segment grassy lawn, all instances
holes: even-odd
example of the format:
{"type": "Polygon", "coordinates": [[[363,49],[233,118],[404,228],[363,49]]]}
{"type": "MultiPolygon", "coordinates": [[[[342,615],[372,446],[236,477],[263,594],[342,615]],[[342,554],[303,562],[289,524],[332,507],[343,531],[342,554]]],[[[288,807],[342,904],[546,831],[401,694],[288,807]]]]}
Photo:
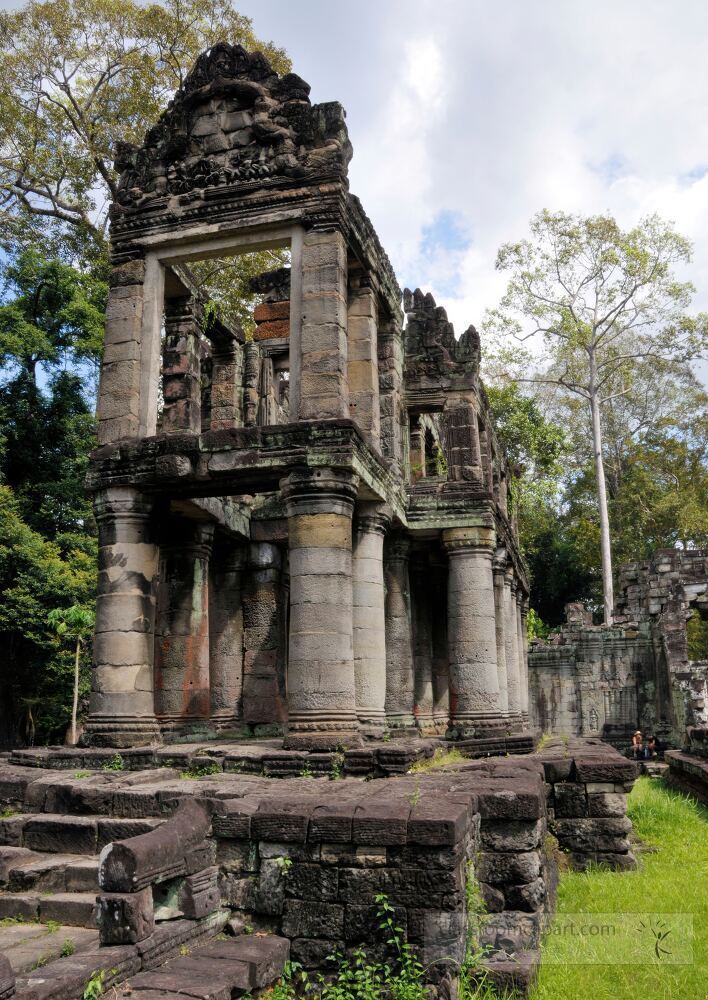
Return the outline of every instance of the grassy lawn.
{"type": "MultiPolygon", "coordinates": [[[[544,939],[540,974],[531,1000],[704,1000],[708,995],[708,810],[647,778],[639,778],[629,798],[629,812],[636,834],[655,851],[640,853],[638,871],[619,873],[597,870],[585,873],[565,872],[561,878],[555,927],[569,913],[598,914],[680,913],[693,915],[693,960],[691,964],[669,964],[671,957],[683,952],[686,936],[672,952],[671,947],[681,929],[676,920],[666,925],[673,930],[665,942],[670,956],[633,964],[551,964],[563,952],[581,958],[588,942],[562,940],[550,934],[544,939]]],[[[625,917],[633,929],[641,918],[625,917]]],[[[590,946],[605,954],[596,939],[590,946]]]]}

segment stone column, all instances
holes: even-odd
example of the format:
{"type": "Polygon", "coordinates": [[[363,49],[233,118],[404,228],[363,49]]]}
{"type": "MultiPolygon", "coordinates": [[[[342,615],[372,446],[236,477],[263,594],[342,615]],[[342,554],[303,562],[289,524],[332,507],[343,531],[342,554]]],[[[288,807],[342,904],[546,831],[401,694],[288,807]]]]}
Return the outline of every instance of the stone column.
{"type": "Polygon", "coordinates": [[[236,338],[229,342],[224,338],[214,343],[212,358],[212,373],[210,429],[215,430],[243,426],[243,351],[236,338]]]}
{"type": "Polygon", "coordinates": [[[141,351],[145,266],[144,260],[134,260],[113,268],[110,278],[110,287],[106,311],[106,326],[97,405],[98,430],[98,444],[104,444],[118,439],[138,436],[140,423],[141,351]]]}
{"type": "Polygon", "coordinates": [[[388,539],[384,555],[384,574],[386,589],[386,714],[388,727],[394,730],[414,732],[415,721],[413,713],[415,694],[410,587],[408,567],[410,547],[409,538],[397,533],[388,539]]]}
{"type": "Polygon", "coordinates": [[[354,529],[353,558],[353,644],[355,671],[357,716],[363,735],[380,737],[385,730],[386,664],[385,598],[383,570],[383,545],[386,529],[390,521],[390,510],[380,503],[366,502],[357,505],[354,529]]]}
{"type": "Polygon", "coordinates": [[[183,732],[206,727],[210,712],[209,646],[209,564],[214,528],[212,524],[184,519],[169,525],[170,544],[162,547],[157,626],[157,688],[156,707],[163,731],[183,732]]]}
{"type": "Polygon", "coordinates": [[[341,231],[309,231],[304,235],[301,252],[302,274],[302,314],[300,327],[291,331],[291,350],[299,355],[292,368],[298,381],[294,395],[293,420],[308,420],[336,417],[349,417],[349,404],[347,380],[347,248],[341,231]]]}
{"type": "Polygon", "coordinates": [[[154,704],[154,642],[156,591],[159,563],[159,550],[155,540],[151,501],[130,487],[112,487],[97,493],[93,500],[98,529],[99,563],[90,717],[86,729],[86,741],[92,745],[123,747],[150,743],[159,737],[154,704]]]}
{"type": "Polygon", "coordinates": [[[446,559],[442,565],[435,563],[432,567],[432,592],[430,596],[432,611],[433,681],[433,691],[434,701],[433,714],[435,730],[440,735],[444,735],[449,727],[450,708],[449,691],[449,657],[447,635],[447,581],[448,567],[446,559]]]}
{"type": "Polygon", "coordinates": [[[199,325],[194,302],[190,294],[167,299],[165,305],[165,337],[163,349],[163,392],[164,404],[161,427],[164,433],[190,432],[198,434],[201,430],[201,375],[199,325]]]}
{"type": "Polygon", "coordinates": [[[352,521],[357,479],[352,474],[328,468],[297,468],[280,483],[287,503],[290,565],[290,630],[288,676],[288,732],[284,744],[286,748],[333,749],[340,745],[356,745],[360,739],[356,714],[356,695],[353,644],[352,521]]]}
{"type": "Polygon", "coordinates": [[[255,735],[271,735],[280,734],[287,719],[287,703],[285,685],[285,638],[287,631],[287,603],[283,601],[282,590],[283,567],[281,551],[277,545],[267,542],[256,542],[249,545],[249,571],[243,590],[244,650],[243,721],[254,728],[255,735]]]}
{"type": "Polygon", "coordinates": [[[508,716],[509,709],[506,652],[506,604],[505,589],[506,553],[505,549],[499,549],[494,553],[493,566],[497,659],[497,668],[499,683],[500,708],[504,716],[508,716]]]}
{"type": "Polygon", "coordinates": [[[378,449],[380,441],[380,415],[377,340],[377,327],[378,315],[375,295],[371,288],[357,286],[350,289],[348,307],[347,349],[348,353],[347,372],[349,388],[349,406],[350,416],[359,426],[364,433],[370,436],[378,449]]]}
{"type": "Polygon", "coordinates": [[[495,734],[505,729],[501,714],[497,668],[495,610],[492,562],[495,540],[494,527],[449,528],[443,532],[443,541],[449,556],[448,591],[448,638],[450,661],[450,736],[458,738],[495,734]]]}
{"type": "Polygon", "coordinates": [[[404,350],[401,317],[398,315],[383,322],[379,317],[378,340],[379,399],[380,407],[380,442],[382,455],[391,462],[393,470],[400,473],[403,468],[404,444],[404,428],[402,422],[402,409],[404,350]]]}
{"type": "Polygon", "coordinates": [[[513,729],[517,730],[521,729],[521,678],[519,669],[518,648],[518,629],[516,619],[516,585],[513,568],[510,564],[506,569],[504,582],[505,608],[505,645],[507,678],[509,722],[513,729]]]}
{"type": "Polygon", "coordinates": [[[427,559],[413,557],[410,566],[410,574],[412,598],[413,641],[414,663],[414,715],[417,728],[424,735],[434,734],[433,710],[434,706],[433,675],[433,635],[431,594],[431,569],[427,559]]]}
{"type": "Polygon", "coordinates": [[[218,537],[213,551],[209,592],[209,658],[210,713],[212,726],[220,731],[233,729],[242,718],[243,668],[243,631],[242,574],[245,561],[245,547],[227,538],[218,537]]]}
{"type": "Polygon", "coordinates": [[[517,622],[518,644],[518,655],[520,682],[520,704],[523,728],[528,730],[529,716],[529,699],[527,665],[527,651],[528,647],[527,630],[527,613],[524,594],[520,587],[517,587],[517,622]]]}

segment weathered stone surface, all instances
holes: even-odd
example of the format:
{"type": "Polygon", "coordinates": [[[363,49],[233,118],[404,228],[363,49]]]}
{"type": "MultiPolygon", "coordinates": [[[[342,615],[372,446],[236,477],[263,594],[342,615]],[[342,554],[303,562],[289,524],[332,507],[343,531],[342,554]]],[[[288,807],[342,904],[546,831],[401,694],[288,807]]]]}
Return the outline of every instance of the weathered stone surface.
{"type": "Polygon", "coordinates": [[[151,888],[147,887],[135,893],[105,893],[97,897],[97,921],[102,945],[133,944],[146,938],[154,931],[154,914],[151,888]]]}

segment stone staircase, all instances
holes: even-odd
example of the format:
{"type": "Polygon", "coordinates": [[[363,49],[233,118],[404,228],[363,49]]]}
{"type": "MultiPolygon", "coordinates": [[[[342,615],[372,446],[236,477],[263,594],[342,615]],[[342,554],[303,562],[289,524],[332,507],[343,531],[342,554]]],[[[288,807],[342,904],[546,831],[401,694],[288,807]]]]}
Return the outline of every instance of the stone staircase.
{"type": "MultiPolygon", "coordinates": [[[[0,992],[0,1000],[14,996],[29,1000],[80,1000],[90,982],[98,995],[133,996],[142,1000],[167,1000],[178,997],[202,1000],[226,1000],[269,985],[282,974],[289,954],[289,941],[273,935],[226,937],[223,933],[231,912],[220,908],[200,919],[171,919],[155,924],[153,932],[144,940],[111,946],[99,942],[98,910],[100,854],[110,844],[153,831],[169,820],[169,816],[113,816],[112,805],[91,794],[91,785],[73,781],[71,797],[55,803],[58,776],[54,772],[53,781],[43,782],[41,777],[27,784],[15,801],[22,801],[24,812],[7,809],[0,819],[0,949],[6,959],[4,970],[16,987],[0,992]],[[70,806],[74,813],[42,812],[43,808],[70,806]]],[[[152,811],[150,802],[142,803],[140,811],[152,811]]]]}

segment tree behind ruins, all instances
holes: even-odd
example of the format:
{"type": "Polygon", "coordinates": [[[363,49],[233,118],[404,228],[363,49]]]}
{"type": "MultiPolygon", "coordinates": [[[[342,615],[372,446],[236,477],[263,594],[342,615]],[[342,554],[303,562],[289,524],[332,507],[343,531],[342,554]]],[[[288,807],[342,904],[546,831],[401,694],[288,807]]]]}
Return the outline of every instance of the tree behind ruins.
{"type": "Polygon", "coordinates": [[[604,423],[606,410],[619,400],[637,400],[646,389],[647,375],[653,369],[663,377],[679,376],[687,364],[706,350],[707,317],[686,314],[694,288],[676,277],[675,267],[690,261],[691,244],[658,217],[650,217],[631,230],[623,232],[611,216],[583,217],[543,211],[531,221],[531,238],[501,247],[496,267],[511,274],[507,290],[499,306],[488,318],[488,327],[516,344],[506,351],[507,375],[539,387],[549,387],[583,414],[585,431],[592,444],[599,523],[605,622],[611,622],[613,606],[612,559],[605,465],[604,423]]]}

